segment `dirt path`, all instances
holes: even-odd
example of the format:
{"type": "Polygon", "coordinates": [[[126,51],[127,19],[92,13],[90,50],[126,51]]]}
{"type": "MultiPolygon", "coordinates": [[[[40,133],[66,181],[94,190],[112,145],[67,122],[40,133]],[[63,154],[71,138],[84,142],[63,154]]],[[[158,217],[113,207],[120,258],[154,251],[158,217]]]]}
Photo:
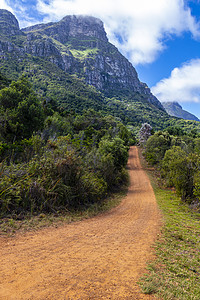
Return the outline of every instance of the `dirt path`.
{"type": "Polygon", "coordinates": [[[107,213],[94,218],[56,228],[49,228],[36,232],[28,233],[9,240],[0,240],[0,300],[12,299],[16,300],[21,299],[25,300],[30,299],[103,299],[151,299],[151,297],[140,294],[137,281],[145,270],[145,264],[152,257],[151,246],[155,239],[158,231],[160,222],[159,213],[153,191],[148,178],[142,169],[140,164],[136,147],[131,147],[128,165],[131,183],[127,196],[118,207],[107,213]]]}

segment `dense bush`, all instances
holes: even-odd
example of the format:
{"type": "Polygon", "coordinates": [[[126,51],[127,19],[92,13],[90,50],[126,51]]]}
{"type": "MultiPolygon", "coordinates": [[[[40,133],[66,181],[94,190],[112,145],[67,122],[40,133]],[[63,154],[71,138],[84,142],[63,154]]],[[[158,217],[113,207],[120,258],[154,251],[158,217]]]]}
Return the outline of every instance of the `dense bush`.
{"type": "Polygon", "coordinates": [[[154,134],[155,135],[150,136],[146,143],[145,152],[145,156],[148,161],[153,165],[160,163],[164,156],[167,149],[168,150],[170,148],[171,144],[171,138],[168,132],[162,132],[160,131],[154,134]]]}
{"type": "Polygon", "coordinates": [[[4,87],[0,92],[0,103],[2,107],[0,118],[6,122],[1,122],[0,133],[0,216],[15,215],[38,212],[52,212],[63,209],[71,210],[78,209],[83,209],[96,202],[102,201],[108,193],[114,191],[127,181],[127,175],[125,168],[127,161],[129,140],[134,138],[133,134],[118,120],[111,116],[105,116],[91,109],[85,110],[82,115],[74,113],[69,114],[45,108],[47,104],[36,97],[27,79],[22,78],[16,82],[12,82],[9,87],[4,87]]]}
{"type": "Polygon", "coordinates": [[[31,137],[32,133],[42,128],[44,120],[44,113],[43,108],[41,102],[36,95],[30,85],[26,78],[23,77],[16,82],[12,82],[9,87],[3,88],[0,92],[0,116],[1,120],[0,125],[0,136],[2,140],[12,142],[23,138],[27,138],[31,137]]]}
{"type": "Polygon", "coordinates": [[[98,162],[94,161],[95,168],[92,168],[90,162],[86,160],[90,154],[84,158],[78,155],[74,146],[70,143],[70,139],[66,137],[60,138],[53,142],[49,142],[43,151],[43,155],[35,155],[28,163],[14,164],[7,166],[2,163],[1,168],[0,193],[1,197],[0,204],[0,208],[1,214],[17,213],[28,211],[32,213],[42,211],[55,211],[62,208],[69,209],[77,209],[81,207],[86,207],[90,204],[102,200],[108,191],[116,185],[121,183],[125,179],[123,167],[125,164],[127,156],[127,148],[123,145],[123,141],[119,139],[114,140],[110,145],[117,151],[112,157],[111,148],[107,149],[104,141],[96,152],[96,156],[98,156],[98,162]],[[122,147],[122,151],[117,152],[118,147],[122,147]]]}
{"type": "Polygon", "coordinates": [[[145,149],[144,154],[148,162],[153,165],[157,167],[164,181],[166,186],[175,187],[177,193],[183,201],[190,203],[195,200],[200,200],[200,142],[197,133],[193,134],[187,134],[182,130],[178,128],[170,128],[163,132],[160,131],[149,137],[147,141],[145,149]]]}
{"type": "Polygon", "coordinates": [[[172,148],[166,151],[164,158],[162,162],[162,173],[167,181],[168,185],[174,186],[178,195],[182,197],[180,198],[185,201],[191,202],[193,198],[194,194],[193,195],[194,189],[194,177],[196,170],[196,159],[197,157],[191,154],[189,155],[183,150],[178,146],[173,146],[172,148]]]}

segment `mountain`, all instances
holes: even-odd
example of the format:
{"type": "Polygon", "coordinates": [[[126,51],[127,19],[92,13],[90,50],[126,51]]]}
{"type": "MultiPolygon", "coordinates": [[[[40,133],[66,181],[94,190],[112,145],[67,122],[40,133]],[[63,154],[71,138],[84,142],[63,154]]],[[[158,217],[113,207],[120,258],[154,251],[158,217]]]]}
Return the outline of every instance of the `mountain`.
{"type": "Polygon", "coordinates": [[[17,79],[21,74],[26,74],[37,92],[48,101],[51,99],[55,100],[62,109],[68,111],[73,110],[80,112],[90,107],[119,117],[123,122],[133,124],[140,124],[144,122],[149,122],[157,128],[161,128],[170,118],[159,101],[151,92],[147,85],[139,80],[136,70],[132,65],[118,50],[115,46],[109,43],[102,21],[96,18],[89,16],[67,16],[58,22],[53,22],[46,24],[40,24],[26,28],[20,29],[17,19],[9,11],[0,9],[0,70],[2,74],[12,79],[17,79]]]}
{"type": "Polygon", "coordinates": [[[47,57],[58,66],[65,71],[71,74],[78,74],[83,77],[87,83],[92,85],[101,91],[110,95],[112,92],[126,89],[135,92],[143,93],[149,101],[159,107],[162,107],[160,103],[151,93],[147,86],[139,81],[136,71],[128,60],[118,51],[116,47],[109,43],[103,25],[102,21],[96,18],[87,16],[65,16],[60,22],[38,25],[23,29],[23,32],[26,32],[28,38],[25,47],[27,53],[42,57],[47,57]],[[40,43],[43,39],[43,44],[40,43]]]}
{"type": "Polygon", "coordinates": [[[175,102],[162,102],[163,107],[164,107],[169,115],[173,116],[187,120],[189,120],[200,121],[196,116],[182,109],[182,107],[179,103],[175,102]]]}
{"type": "Polygon", "coordinates": [[[20,28],[19,30],[19,25],[18,21],[12,13],[6,10],[2,9],[0,9],[0,26],[1,30],[0,32],[0,36],[9,36],[20,35],[21,33],[20,28]]]}

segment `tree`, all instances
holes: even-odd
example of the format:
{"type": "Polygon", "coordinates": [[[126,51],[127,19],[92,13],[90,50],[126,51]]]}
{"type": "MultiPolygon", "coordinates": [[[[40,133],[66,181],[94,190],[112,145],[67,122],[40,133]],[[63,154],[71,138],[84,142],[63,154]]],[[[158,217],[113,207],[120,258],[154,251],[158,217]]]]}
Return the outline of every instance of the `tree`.
{"type": "Polygon", "coordinates": [[[168,127],[167,127],[165,131],[167,131],[170,135],[177,136],[182,136],[186,133],[184,131],[181,127],[175,126],[170,126],[168,127]]]}
{"type": "Polygon", "coordinates": [[[31,85],[25,77],[21,77],[17,82],[13,81],[10,86],[5,88],[0,91],[0,104],[1,108],[0,115],[0,134],[3,139],[7,142],[11,142],[14,140],[19,140],[23,138],[29,138],[33,132],[38,130],[43,127],[44,119],[44,111],[41,103],[31,86],[31,85]]]}
{"type": "Polygon", "coordinates": [[[145,156],[148,161],[153,165],[160,163],[164,156],[167,149],[168,150],[170,148],[171,144],[171,138],[168,132],[162,132],[160,131],[151,136],[149,138],[147,141],[145,151],[145,156]]]}
{"type": "Polygon", "coordinates": [[[172,148],[166,151],[162,164],[162,173],[167,180],[168,185],[174,186],[178,195],[181,196],[182,200],[190,202],[193,197],[194,187],[194,177],[196,170],[196,164],[198,156],[194,154],[187,155],[187,153],[178,146],[173,146],[172,148]]]}

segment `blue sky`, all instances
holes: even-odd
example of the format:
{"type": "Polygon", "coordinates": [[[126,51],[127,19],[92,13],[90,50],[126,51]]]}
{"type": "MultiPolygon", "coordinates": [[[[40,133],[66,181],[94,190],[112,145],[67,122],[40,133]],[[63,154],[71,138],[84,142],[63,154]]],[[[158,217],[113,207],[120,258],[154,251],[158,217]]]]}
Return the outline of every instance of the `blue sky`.
{"type": "Polygon", "coordinates": [[[104,22],[106,31],[109,39],[132,63],[139,75],[141,81],[146,82],[160,101],[176,101],[180,103],[182,107],[200,118],[200,0],[102,0],[0,0],[0,8],[4,8],[9,10],[15,14],[19,21],[20,27],[24,27],[41,22],[57,21],[66,15],[73,14],[81,14],[92,15],[99,18],[104,22]]]}

